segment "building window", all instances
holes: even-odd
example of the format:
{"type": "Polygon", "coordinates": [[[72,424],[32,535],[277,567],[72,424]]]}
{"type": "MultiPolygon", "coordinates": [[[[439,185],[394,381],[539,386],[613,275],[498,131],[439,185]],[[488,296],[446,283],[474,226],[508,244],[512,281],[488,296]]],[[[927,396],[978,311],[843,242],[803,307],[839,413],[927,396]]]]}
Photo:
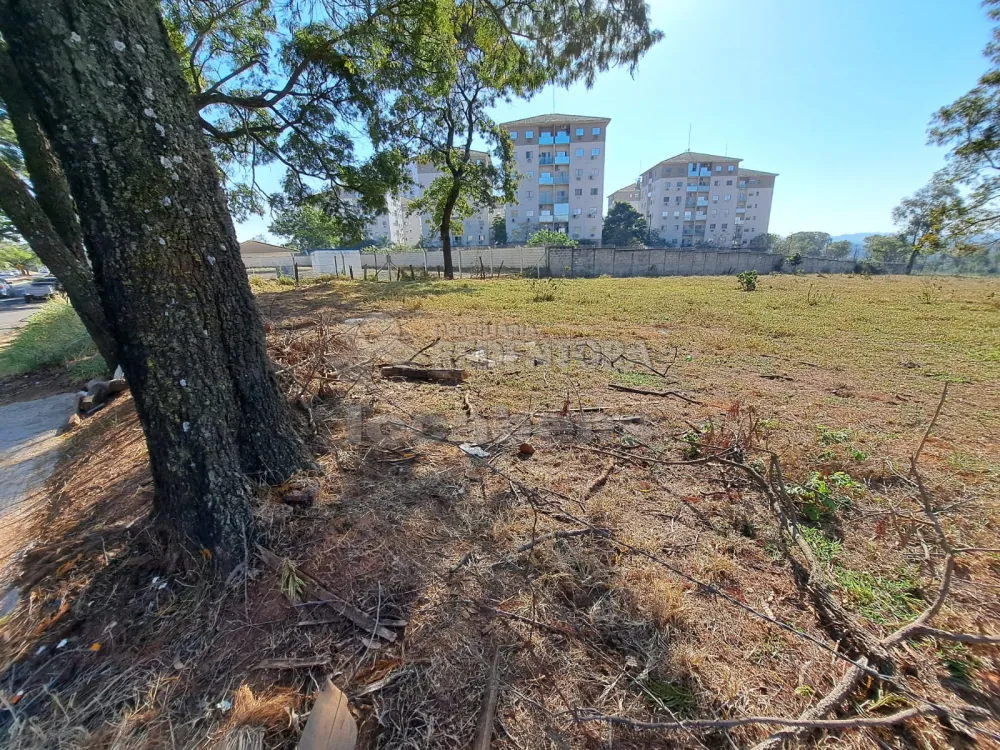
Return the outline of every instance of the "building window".
{"type": "Polygon", "coordinates": [[[483,242],[485,240],[485,236],[481,234],[478,236],[478,240],[481,242],[483,242]]]}
{"type": "Polygon", "coordinates": [[[533,210],[529,210],[525,212],[527,217],[531,217],[534,215],[534,211],[533,210]]]}
{"type": "Polygon", "coordinates": [[[583,137],[585,132],[583,128],[577,128],[575,132],[577,137],[583,137]]]}
{"type": "Polygon", "coordinates": [[[591,170],[590,178],[593,179],[600,176],[600,170],[596,168],[595,168],[591,170]]]}
{"type": "Polygon", "coordinates": [[[681,196],[676,196],[675,199],[675,203],[678,205],[680,205],[681,201],[681,196]]]}
{"type": "Polygon", "coordinates": [[[734,172],[734,167],[733,165],[729,165],[727,171],[731,173],[734,172]]]}
{"type": "Polygon", "coordinates": [[[663,173],[663,177],[667,177],[671,176],[672,170],[672,168],[664,168],[663,173]]]}
{"type": "Polygon", "coordinates": [[[679,218],[680,214],[680,212],[678,211],[674,211],[674,218],[679,218]]]}
{"type": "Polygon", "coordinates": [[[593,148],[591,152],[591,158],[595,158],[600,155],[600,149],[598,148],[593,148]]]}
{"type": "Polygon", "coordinates": [[[727,180],[726,185],[728,186],[732,186],[733,182],[733,180],[727,180]]]}
{"type": "Polygon", "coordinates": [[[730,194],[726,194],[724,197],[725,202],[726,201],[730,201],[731,200],[731,196],[730,194]]]}
{"type": "Polygon", "coordinates": [[[723,212],[723,217],[727,217],[729,212],[729,210],[728,209],[724,209],[723,212]]]}
{"type": "Polygon", "coordinates": [[[532,139],[533,137],[533,130],[526,130],[525,133],[525,138],[528,139],[532,139]]]}
{"type": "Polygon", "coordinates": [[[718,215],[718,209],[712,209],[712,215],[713,217],[718,215]]]}
{"type": "Polygon", "coordinates": [[[718,202],[719,200],[719,196],[718,194],[714,194],[712,200],[713,198],[713,202],[718,202]]]}
{"type": "Polygon", "coordinates": [[[597,209],[595,208],[591,208],[589,209],[588,210],[588,218],[596,218],[597,214],[597,209]]]}
{"type": "Polygon", "coordinates": [[[719,180],[715,180],[713,184],[715,186],[719,186],[719,180]]]}
{"type": "Polygon", "coordinates": [[[592,135],[595,136],[600,136],[601,132],[601,128],[599,127],[596,127],[592,128],[592,135]]]}
{"type": "Polygon", "coordinates": [[[596,188],[591,188],[590,190],[590,194],[591,196],[595,196],[598,195],[598,189],[596,188]]]}
{"type": "Polygon", "coordinates": [[[533,152],[531,150],[527,150],[525,153],[525,157],[528,161],[532,160],[533,156],[533,152]]]}
{"type": "Polygon", "coordinates": [[[578,157],[583,157],[584,155],[584,149],[580,148],[579,148],[575,150],[575,156],[578,157]]]}
{"type": "Polygon", "coordinates": [[[525,194],[526,199],[527,198],[533,198],[534,194],[532,190],[527,190],[525,194]]]}
{"type": "Polygon", "coordinates": [[[581,197],[582,195],[582,189],[578,189],[580,188],[574,190],[574,196],[577,197],[581,197]]]}
{"type": "Polygon", "coordinates": [[[669,204],[669,197],[664,197],[663,199],[663,203],[665,204],[669,204]]]}
{"type": "Polygon", "coordinates": [[[580,208],[575,208],[573,212],[575,214],[574,215],[578,216],[582,214],[582,209],[580,208]]]}
{"type": "Polygon", "coordinates": [[[516,131],[511,131],[510,135],[512,139],[512,140],[516,140],[518,136],[518,132],[516,131]]]}
{"type": "Polygon", "coordinates": [[[726,223],[722,223],[720,227],[724,230],[728,228],[728,224],[726,223]]]}
{"type": "Polygon", "coordinates": [[[582,179],[583,173],[583,169],[576,169],[576,178],[578,179],[582,179]]]}
{"type": "Polygon", "coordinates": [[[717,165],[716,167],[716,171],[717,173],[722,171],[722,169],[721,165],[717,165]]]}
{"type": "Polygon", "coordinates": [[[679,189],[684,186],[682,181],[677,181],[676,184],[676,188],[679,189]]]}
{"type": "Polygon", "coordinates": [[[529,170],[529,171],[526,172],[526,177],[530,179],[534,177],[534,172],[529,170]]]}
{"type": "Polygon", "coordinates": [[[680,225],[675,224],[674,227],[675,231],[679,230],[680,229],[680,225]]]}

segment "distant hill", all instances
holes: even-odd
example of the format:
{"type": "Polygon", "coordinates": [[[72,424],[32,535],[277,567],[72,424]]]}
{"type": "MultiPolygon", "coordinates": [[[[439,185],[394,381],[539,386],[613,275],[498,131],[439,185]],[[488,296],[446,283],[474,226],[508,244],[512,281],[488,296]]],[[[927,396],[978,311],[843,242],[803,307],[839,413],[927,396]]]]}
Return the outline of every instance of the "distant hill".
{"type": "Polygon", "coordinates": [[[877,234],[889,234],[884,232],[862,232],[860,233],[856,233],[833,236],[831,240],[835,242],[840,241],[848,241],[854,244],[861,245],[866,237],[877,234]]]}

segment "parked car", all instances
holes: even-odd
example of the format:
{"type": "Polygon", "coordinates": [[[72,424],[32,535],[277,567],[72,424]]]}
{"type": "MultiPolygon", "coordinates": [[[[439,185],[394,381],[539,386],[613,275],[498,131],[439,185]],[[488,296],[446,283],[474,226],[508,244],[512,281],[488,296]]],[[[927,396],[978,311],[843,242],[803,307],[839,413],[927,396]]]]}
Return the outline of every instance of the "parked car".
{"type": "Polygon", "coordinates": [[[56,293],[62,290],[61,284],[58,281],[55,276],[47,276],[34,279],[25,291],[24,296],[25,302],[41,301],[45,301],[55,296],[56,293]]]}
{"type": "Polygon", "coordinates": [[[9,298],[15,296],[14,287],[4,278],[0,278],[0,298],[9,298]]]}

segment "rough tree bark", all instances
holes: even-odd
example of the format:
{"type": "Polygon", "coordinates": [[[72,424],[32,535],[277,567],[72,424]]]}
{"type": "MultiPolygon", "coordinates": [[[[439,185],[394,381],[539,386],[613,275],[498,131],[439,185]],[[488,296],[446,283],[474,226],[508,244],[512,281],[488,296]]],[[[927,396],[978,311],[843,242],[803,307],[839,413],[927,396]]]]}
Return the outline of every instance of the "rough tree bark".
{"type": "Polygon", "coordinates": [[[442,222],[440,232],[442,244],[444,271],[444,278],[450,280],[454,278],[454,269],[451,248],[451,219],[460,191],[460,184],[455,180],[446,198],[442,214],[442,222]]]}
{"type": "Polygon", "coordinates": [[[41,260],[61,282],[74,308],[97,347],[109,373],[117,367],[117,346],[107,323],[89,266],[68,248],[50,220],[20,178],[4,163],[0,161],[0,207],[41,260]]]}
{"type": "Polygon", "coordinates": [[[178,541],[211,550],[226,568],[242,554],[252,521],[244,471],[273,480],[284,478],[303,465],[304,455],[267,360],[261,320],[252,297],[216,169],[155,4],[140,0],[0,0],[0,28],[39,118],[67,174],[103,304],[118,343],[120,355],[146,436],[155,485],[154,511],[178,541]]]}
{"type": "Polygon", "coordinates": [[[65,175],[40,126],[5,45],[0,42],[0,95],[17,138],[34,190],[34,196],[29,192],[18,177],[9,169],[0,170],[0,207],[41,260],[61,282],[72,304],[91,336],[110,373],[117,366],[117,347],[108,327],[85,255],[81,231],[65,175]]]}

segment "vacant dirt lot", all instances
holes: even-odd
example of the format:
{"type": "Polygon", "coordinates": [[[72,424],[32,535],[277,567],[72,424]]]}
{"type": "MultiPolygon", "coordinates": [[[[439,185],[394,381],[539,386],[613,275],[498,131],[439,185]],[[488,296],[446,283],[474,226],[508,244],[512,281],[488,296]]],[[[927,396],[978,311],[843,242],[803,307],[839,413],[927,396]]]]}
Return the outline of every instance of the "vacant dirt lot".
{"type": "Polygon", "coordinates": [[[50,483],[53,504],[37,522],[41,543],[24,559],[35,593],[2,629],[4,719],[14,747],[294,746],[318,682],[328,673],[351,699],[364,748],[465,748],[471,744],[494,650],[501,652],[493,748],[749,747],[781,726],[739,722],[750,717],[799,717],[862,665],[831,719],[857,720],[854,727],[833,724],[797,738],[805,746],[949,747],[996,744],[1000,713],[997,647],[985,642],[999,634],[1000,283],[984,280],[763,276],[758,292],[741,293],[731,278],[375,283],[328,282],[257,290],[277,371],[321,470],[282,488],[260,488],[261,543],[279,558],[276,569],[257,558],[229,581],[212,583],[201,560],[181,572],[162,569],[155,544],[142,530],[150,491],[140,431],[126,399],[88,421],[50,483]],[[460,386],[382,379],[376,366],[390,362],[466,369],[460,386]],[[366,630],[312,600],[340,597],[380,623],[366,630]],[[932,606],[936,631],[892,634],[932,606]],[[276,668],[264,659],[319,659],[321,666],[276,668]],[[316,495],[312,506],[282,503],[289,493],[316,495]],[[926,441],[945,383],[950,390],[926,441]],[[916,476],[908,461],[922,443],[916,476]]]}

